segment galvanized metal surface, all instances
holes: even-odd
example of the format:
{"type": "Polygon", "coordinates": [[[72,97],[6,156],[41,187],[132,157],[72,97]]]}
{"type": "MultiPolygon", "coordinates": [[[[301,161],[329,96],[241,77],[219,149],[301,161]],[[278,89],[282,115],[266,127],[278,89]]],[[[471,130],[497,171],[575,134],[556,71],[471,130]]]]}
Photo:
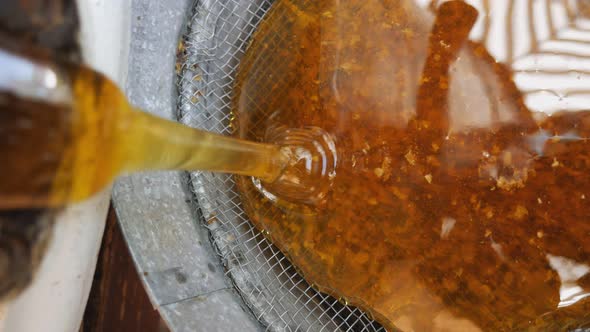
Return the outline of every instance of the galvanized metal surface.
{"type": "MultiPolygon", "coordinates": [[[[207,231],[199,222],[192,196],[187,190],[188,177],[180,172],[159,172],[161,173],[139,174],[119,179],[113,191],[113,201],[124,233],[133,257],[154,306],[158,308],[173,331],[259,331],[260,326],[245,308],[225,276],[224,271],[210,244],[207,231]]],[[[166,118],[174,118],[175,106],[174,66],[179,35],[192,4],[190,0],[138,1],[132,3],[131,42],[128,81],[126,91],[132,103],[145,110],[166,118]]]]}

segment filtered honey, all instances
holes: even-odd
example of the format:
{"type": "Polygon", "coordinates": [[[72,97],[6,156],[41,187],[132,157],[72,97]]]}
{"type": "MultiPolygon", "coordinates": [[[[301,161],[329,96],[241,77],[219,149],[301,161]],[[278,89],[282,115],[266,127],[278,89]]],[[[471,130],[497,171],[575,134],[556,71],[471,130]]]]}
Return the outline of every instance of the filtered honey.
{"type": "Polygon", "coordinates": [[[313,202],[287,202],[268,193],[265,184],[244,176],[237,179],[243,205],[252,221],[283,251],[311,285],[365,311],[391,331],[398,329],[405,331],[558,331],[590,326],[590,175],[590,111],[558,113],[548,117],[527,110],[507,68],[493,60],[482,45],[467,40],[478,13],[475,9],[460,1],[445,2],[432,13],[419,8],[411,0],[357,1],[276,0],[260,25],[239,67],[235,103],[237,137],[264,142],[273,128],[320,127],[333,139],[335,168],[327,175],[317,179],[317,186],[325,191],[313,202]]]}

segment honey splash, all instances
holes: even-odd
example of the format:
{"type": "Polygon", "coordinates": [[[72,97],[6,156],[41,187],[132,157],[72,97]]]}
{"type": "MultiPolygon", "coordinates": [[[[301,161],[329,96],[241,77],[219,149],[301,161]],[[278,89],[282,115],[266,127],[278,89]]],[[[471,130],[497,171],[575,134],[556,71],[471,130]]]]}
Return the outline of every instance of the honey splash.
{"type": "Polygon", "coordinates": [[[408,0],[360,1],[276,0],[257,31],[240,65],[235,97],[236,136],[260,142],[276,127],[299,128],[314,126],[324,129],[335,141],[337,163],[323,199],[312,204],[287,204],[266,194],[263,187],[248,177],[237,177],[244,208],[255,225],[265,232],[313,286],[364,310],[391,331],[398,329],[405,331],[558,331],[590,326],[590,222],[590,145],[590,112],[558,113],[550,117],[532,113],[525,107],[507,69],[494,61],[482,45],[466,40],[478,12],[461,1],[444,2],[433,15],[408,0]]]}

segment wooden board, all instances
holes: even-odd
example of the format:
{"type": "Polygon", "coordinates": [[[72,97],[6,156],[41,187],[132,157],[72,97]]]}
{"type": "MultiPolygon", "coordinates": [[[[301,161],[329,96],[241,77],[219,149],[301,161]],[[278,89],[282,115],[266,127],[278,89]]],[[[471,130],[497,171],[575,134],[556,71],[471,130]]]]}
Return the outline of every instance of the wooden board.
{"type": "Polygon", "coordinates": [[[80,332],[124,331],[163,332],[169,331],[152,305],[141,283],[117,221],[116,215],[111,206],[109,213],[92,287],[80,332]]]}

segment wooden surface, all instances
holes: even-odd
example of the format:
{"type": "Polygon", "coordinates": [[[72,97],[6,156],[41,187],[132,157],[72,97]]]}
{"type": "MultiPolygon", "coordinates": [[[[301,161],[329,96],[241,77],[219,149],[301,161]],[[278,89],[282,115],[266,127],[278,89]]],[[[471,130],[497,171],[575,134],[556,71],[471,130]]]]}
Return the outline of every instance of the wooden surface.
{"type": "Polygon", "coordinates": [[[159,332],[165,332],[169,331],[152,305],[141,283],[119,227],[115,213],[111,206],[108,218],[92,287],[81,328],[82,332],[124,331],[159,332]]]}

